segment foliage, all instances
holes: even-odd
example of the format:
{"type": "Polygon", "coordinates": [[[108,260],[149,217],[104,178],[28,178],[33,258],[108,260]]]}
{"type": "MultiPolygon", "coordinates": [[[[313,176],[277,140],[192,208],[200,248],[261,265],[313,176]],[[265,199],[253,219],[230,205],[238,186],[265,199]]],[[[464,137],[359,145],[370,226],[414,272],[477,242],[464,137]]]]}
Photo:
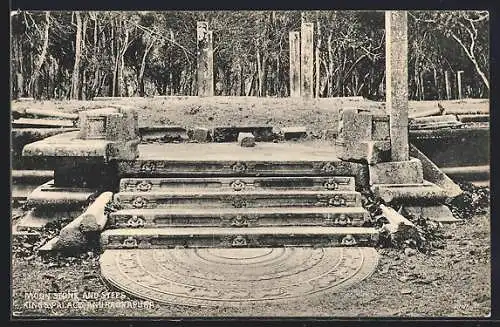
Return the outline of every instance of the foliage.
{"type": "MultiPolygon", "coordinates": [[[[196,95],[196,21],[207,21],[214,37],[214,76],[217,95],[289,96],[289,32],[300,31],[301,21],[314,23],[314,47],[318,51],[317,94],[321,97],[344,96],[362,96],[377,100],[384,99],[385,63],[384,14],[380,11],[230,11],[59,12],[16,11],[11,14],[11,88],[13,97],[30,96],[37,98],[71,98],[90,99],[96,96],[196,95]]],[[[463,70],[463,94],[470,97],[487,97],[489,92],[488,13],[476,11],[409,11],[409,81],[411,99],[446,99],[445,72],[449,73],[451,88],[456,98],[456,71],[463,70]]]]}

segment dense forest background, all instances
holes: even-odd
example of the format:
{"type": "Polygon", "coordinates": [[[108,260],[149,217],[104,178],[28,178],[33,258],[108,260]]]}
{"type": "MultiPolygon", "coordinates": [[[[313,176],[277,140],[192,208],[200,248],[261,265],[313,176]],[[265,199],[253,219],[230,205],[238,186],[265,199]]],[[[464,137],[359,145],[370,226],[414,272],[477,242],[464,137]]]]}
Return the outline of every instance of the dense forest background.
{"type": "MultiPolygon", "coordinates": [[[[97,96],[196,95],[196,21],[208,21],[213,32],[215,95],[273,96],[284,97],[289,95],[289,31],[300,31],[301,22],[314,23],[315,71],[315,95],[319,97],[359,96],[382,101],[385,96],[384,86],[385,62],[384,11],[175,11],[153,12],[39,12],[17,11],[11,13],[11,91],[13,97],[33,97],[37,99],[91,99],[97,96]]],[[[462,71],[462,93],[464,97],[489,97],[489,14],[482,11],[409,11],[408,16],[409,50],[409,78],[410,100],[447,99],[445,73],[449,74],[449,86],[451,98],[458,98],[457,72],[462,71]]]]}

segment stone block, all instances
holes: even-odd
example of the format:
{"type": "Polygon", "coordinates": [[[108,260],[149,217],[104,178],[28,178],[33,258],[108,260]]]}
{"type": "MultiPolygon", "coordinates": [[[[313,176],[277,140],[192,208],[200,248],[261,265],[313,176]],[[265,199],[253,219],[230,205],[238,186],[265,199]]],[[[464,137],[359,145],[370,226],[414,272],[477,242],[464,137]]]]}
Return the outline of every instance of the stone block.
{"type": "Polygon", "coordinates": [[[107,160],[133,160],[139,157],[139,153],[138,146],[141,140],[137,139],[136,140],[132,140],[124,142],[116,142],[109,145],[107,155],[107,160]]]}
{"type": "Polygon", "coordinates": [[[390,141],[390,133],[389,116],[385,115],[373,115],[372,122],[372,140],[375,141],[390,141]]]}
{"type": "Polygon", "coordinates": [[[238,138],[238,142],[240,146],[245,147],[254,147],[255,145],[255,138],[253,134],[249,133],[239,133],[238,138]]]}
{"type": "Polygon", "coordinates": [[[132,108],[124,107],[119,107],[119,111],[123,116],[123,122],[121,132],[121,137],[120,141],[127,141],[136,139],[140,137],[139,133],[138,120],[138,114],[136,110],[132,108]]]}
{"type": "Polygon", "coordinates": [[[298,127],[285,127],[281,129],[281,134],[285,140],[291,140],[305,138],[307,137],[307,132],[306,128],[301,126],[296,126],[298,127]]]}
{"type": "Polygon", "coordinates": [[[342,146],[339,147],[338,157],[343,160],[348,161],[362,161],[368,163],[369,165],[390,160],[390,142],[386,141],[363,141],[361,142],[343,142],[342,146]]]}
{"type": "Polygon", "coordinates": [[[204,143],[209,141],[210,135],[210,130],[207,128],[200,127],[196,127],[192,132],[192,136],[191,138],[195,141],[199,143],[204,143]]]}
{"type": "Polygon", "coordinates": [[[176,142],[185,141],[189,139],[187,131],[184,127],[180,126],[172,125],[162,125],[158,126],[146,126],[139,128],[142,141],[151,142],[151,141],[162,142],[176,142]]]}
{"type": "Polygon", "coordinates": [[[341,138],[348,142],[372,141],[372,115],[368,113],[363,112],[359,112],[355,109],[344,109],[342,113],[341,123],[342,125],[342,129],[340,134],[341,138]]]}
{"type": "Polygon", "coordinates": [[[403,210],[408,214],[418,218],[427,219],[435,221],[442,223],[453,223],[458,222],[461,220],[454,217],[450,209],[446,205],[440,204],[435,205],[421,206],[404,206],[403,210]]]}
{"type": "Polygon", "coordinates": [[[370,185],[379,184],[419,184],[423,183],[423,171],[421,161],[412,157],[410,160],[406,161],[384,162],[369,166],[370,185]]]}
{"type": "Polygon", "coordinates": [[[79,112],[79,126],[80,130],[78,136],[79,139],[106,139],[107,132],[106,129],[106,116],[119,113],[118,108],[102,108],[100,109],[96,109],[83,111],[79,112]]]}
{"type": "Polygon", "coordinates": [[[434,203],[445,200],[447,196],[445,190],[429,182],[425,182],[421,184],[405,184],[401,185],[395,184],[374,184],[372,187],[373,192],[376,197],[381,199],[386,203],[416,203],[420,204],[425,203],[434,203]]]}

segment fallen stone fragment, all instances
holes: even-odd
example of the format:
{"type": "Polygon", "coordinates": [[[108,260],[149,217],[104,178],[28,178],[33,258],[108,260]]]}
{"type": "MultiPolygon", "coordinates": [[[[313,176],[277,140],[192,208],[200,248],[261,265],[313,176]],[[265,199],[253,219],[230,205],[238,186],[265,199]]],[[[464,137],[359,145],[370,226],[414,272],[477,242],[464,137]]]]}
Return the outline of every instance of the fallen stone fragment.
{"type": "Polygon", "coordinates": [[[411,229],[416,229],[416,226],[410,221],[400,214],[395,210],[392,208],[382,204],[381,203],[380,207],[383,216],[388,220],[389,224],[388,229],[391,234],[397,233],[403,225],[404,226],[411,227],[411,229]]]}
{"type": "Polygon", "coordinates": [[[281,129],[281,133],[283,136],[285,140],[291,140],[305,138],[307,137],[307,131],[305,127],[299,126],[301,127],[285,127],[281,129]]]}
{"type": "Polygon", "coordinates": [[[113,194],[112,192],[104,192],[92,203],[82,215],[83,217],[80,225],[80,229],[84,232],[96,232],[101,231],[104,227],[106,223],[107,219],[107,215],[105,213],[105,208],[108,203],[112,200],[113,194]]]}
{"type": "Polygon", "coordinates": [[[405,206],[404,209],[406,212],[416,217],[436,221],[442,223],[453,223],[462,221],[454,217],[450,209],[446,206],[442,204],[435,204],[437,205],[417,206],[419,205],[411,206],[405,206]]]}
{"type": "Polygon", "coordinates": [[[250,133],[239,133],[238,138],[238,142],[240,146],[245,147],[254,147],[255,145],[255,137],[250,133]]]}
{"type": "Polygon", "coordinates": [[[90,232],[96,232],[101,231],[106,223],[107,217],[104,212],[105,205],[112,199],[112,192],[105,192],[98,197],[88,208],[85,212],[76,218],[62,229],[61,230],[58,236],[52,239],[38,251],[47,252],[56,250],[59,251],[69,251],[67,252],[77,251],[84,248],[88,244],[87,235],[90,232]]]}
{"type": "Polygon", "coordinates": [[[380,198],[386,203],[403,203],[408,204],[435,203],[446,200],[446,191],[436,185],[426,181],[421,184],[374,184],[371,188],[376,198],[380,198]]]}

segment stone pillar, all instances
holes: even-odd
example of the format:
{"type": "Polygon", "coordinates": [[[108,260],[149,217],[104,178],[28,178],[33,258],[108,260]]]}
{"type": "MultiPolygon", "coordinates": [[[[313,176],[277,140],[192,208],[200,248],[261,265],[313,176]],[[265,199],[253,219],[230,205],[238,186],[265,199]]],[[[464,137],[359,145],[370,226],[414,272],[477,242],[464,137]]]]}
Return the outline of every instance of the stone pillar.
{"type": "Polygon", "coordinates": [[[449,71],[445,71],[445,81],[446,95],[448,100],[452,99],[451,98],[451,90],[449,78],[449,71]]]}
{"type": "Polygon", "coordinates": [[[213,56],[212,31],[208,31],[208,22],[197,22],[197,76],[198,96],[213,96],[214,94],[213,62],[213,56]]]}
{"type": "Polygon", "coordinates": [[[301,46],[300,50],[301,54],[301,74],[300,78],[301,88],[301,96],[305,98],[313,98],[313,23],[301,23],[301,34],[300,36],[301,46]]]}
{"type": "Polygon", "coordinates": [[[408,126],[408,44],[407,21],[407,11],[385,11],[385,18],[386,40],[386,109],[390,116],[391,161],[407,161],[409,157],[408,126]]]}
{"type": "Polygon", "coordinates": [[[457,71],[457,81],[458,95],[458,99],[462,99],[462,73],[463,75],[464,71],[457,71]]]}
{"type": "Polygon", "coordinates": [[[290,77],[289,75],[290,83],[290,97],[300,97],[300,63],[300,32],[289,32],[290,56],[290,77]]]}

